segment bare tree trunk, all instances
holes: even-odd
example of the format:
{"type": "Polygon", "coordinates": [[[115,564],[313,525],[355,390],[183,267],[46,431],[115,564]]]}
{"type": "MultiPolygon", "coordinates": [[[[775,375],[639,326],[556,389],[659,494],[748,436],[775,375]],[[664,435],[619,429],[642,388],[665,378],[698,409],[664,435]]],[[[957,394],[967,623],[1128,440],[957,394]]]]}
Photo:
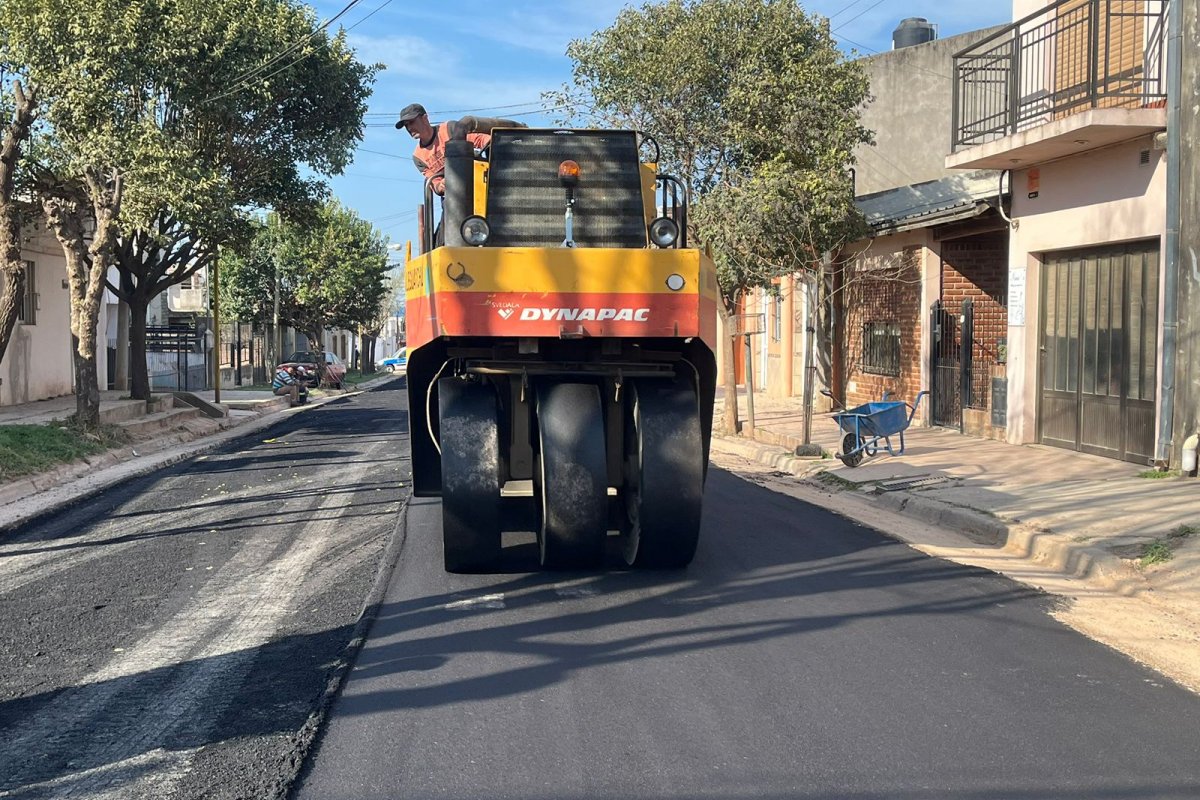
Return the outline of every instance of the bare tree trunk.
{"type": "MultiPolygon", "coordinates": [[[[100,423],[100,397],[98,381],[98,371],[94,351],[90,357],[81,355],[80,347],[72,352],[75,369],[75,386],[77,402],[75,420],[79,426],[89,429],[96,429],[100,423]]],[[[94,349],[95,331],[93,327],[91,335],[94,349]]],[[[84,345],[82,339],[79,345],[84,345]]]]}
{"type": "Polygon", "coordinates": [[[96,226],[89,245],[84,238],[85,204],[78,196],[42,195],[42,204],[48,223],[62,246],[66,260],[71,303],[71,330],[76,340],[75,354],[76,376],[77,422],[84,427],[93,428],[99,426],[99,406],[100,398],[96,354],[99,314],[108,266],[113,262],[117,218],[120,208],[122,180],[115,172],[111,177],[101,177],[94,174],[85,175],[88,193],[96,226]]]}
{"type": "Polygon", "coordinates": [[[21,257],[21,236],[22,222],[19,209],[13,201],[14,175],[20,156],[21,145],[27,137],[34,119],[36,102],[33,89],[27,95],[17,80],[14,85],[16,106],[12,120],[4,131],[0,154],[0,269],[5,277],[3,293],[0,297],[0,362],[2,362],[14,328],[24,296],[26,278],[21,257]]]}
{"type": "Polygon", "coordinates": [[[149,400],[151,391],[148,374],[147,353],[147,324],[148,302],[135,293],[129,304],[130,316],[129,345],[130,359],[130,395],[132,399],[149,400]]]}
{"type": "MultiPolygon", "coordinates": [[[[23,267],[9,270],[8,265],[14,263],[6,258],[5,262],[3,291],[0,295],[0,362],[2,362],[19,314],[24,295],[26,278],[23,267]]],[[[19,265],[20,261],[19,256],[14,262],[19,265]]]]}
{"type": "Polygon", "coordinates": [[[361,333],[359,350],[360,360],[360,372],[365,375],[371,372],[370,364],[369,337],[366,333],[361,333]]]}

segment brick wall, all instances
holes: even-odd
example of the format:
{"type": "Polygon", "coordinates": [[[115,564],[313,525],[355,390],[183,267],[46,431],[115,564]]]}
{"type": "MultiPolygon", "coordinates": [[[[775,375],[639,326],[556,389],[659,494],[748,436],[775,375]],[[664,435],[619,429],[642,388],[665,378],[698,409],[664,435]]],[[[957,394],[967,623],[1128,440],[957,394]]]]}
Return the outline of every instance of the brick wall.
{"type": "Polygon", "coordinates": [[[845,328],[846,403],[850,407],[881,398],[885,390],[891,399],[902,399],[911,402],[921,388],[921,339],[924,320],[921,298],[921,247],[907,247],[900,251],[857,261],[846,266],[845,311],[845,328]],[[897,324],[900,333],[899,376],[874,374],[863,369],[863,327],[868,322],[897,324]]]}
{"type": "Polygon", "coordinates": [[[972,394],[969,403],[974,408],[989,408],[991,367],[1001,360],[1000,346],[1007,338],[1007,232],[1001,231],[944,241],[941,248],[942,262],[942,282],[941,297],[945,307],[957,315],[963,300],[972,299],[974,308],[974,328],[972,394]]]}

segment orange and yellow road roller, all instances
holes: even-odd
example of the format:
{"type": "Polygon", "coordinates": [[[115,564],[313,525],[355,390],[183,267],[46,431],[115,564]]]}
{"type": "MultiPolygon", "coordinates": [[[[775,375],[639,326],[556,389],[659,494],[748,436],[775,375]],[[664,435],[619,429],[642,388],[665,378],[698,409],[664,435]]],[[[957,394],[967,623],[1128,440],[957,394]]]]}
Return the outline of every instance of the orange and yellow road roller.
{"type": "Polygon", "coordinates": [[[535,529],[540,560],[546,568],[595,568],[617,540],[628,565],[676,569],[691,563],[698,541],[714,399],[717,283],[713,262],[687,242],[687,196],[680,181],[657,171],[657,144],[633,130],[494,128],[488,150],[478,154],[466,140],[448,142],[440,233],[433,232],[433,198],[427,185],[421,253],[406,262],[407,369],[414,495],[442,497],[444,562],[449,571],[481,571],[496,563],[505,531],[535,529]]]}

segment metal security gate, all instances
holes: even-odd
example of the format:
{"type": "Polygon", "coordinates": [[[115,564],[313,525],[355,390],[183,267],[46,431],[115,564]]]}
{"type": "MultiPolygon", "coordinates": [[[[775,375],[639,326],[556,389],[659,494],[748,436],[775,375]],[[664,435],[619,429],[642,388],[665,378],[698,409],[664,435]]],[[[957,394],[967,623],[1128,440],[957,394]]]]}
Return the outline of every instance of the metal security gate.
{"type": "Polygon", "coordinates": [[[933,424],[962,429],[962,410],[970,394],[971,364],[973,331],[973,303],[969,300],[963,300],[958,314],[940,300],[931,307],[930,328],[932,335],[931,373],[931,393],[933,424]]]}
{"type": "Polygon", "coordinates": [[[1039,438],[1041,443],[1146,464],[1153,458],[1156,391],[1159,252],[1158,241],[1050,255],[1044,264],[1040,295],[1041,309],[1039,438]]]}
{"type": "Polygon", "coordinates": [[[167,326],[147,326],[146,333],[147,366],[152,390],[158,391],[175,390],[185,391],[208,388],[208,375],[207,358],[202,349],[201,334],[195,325],[177,325],[167,326]]]}

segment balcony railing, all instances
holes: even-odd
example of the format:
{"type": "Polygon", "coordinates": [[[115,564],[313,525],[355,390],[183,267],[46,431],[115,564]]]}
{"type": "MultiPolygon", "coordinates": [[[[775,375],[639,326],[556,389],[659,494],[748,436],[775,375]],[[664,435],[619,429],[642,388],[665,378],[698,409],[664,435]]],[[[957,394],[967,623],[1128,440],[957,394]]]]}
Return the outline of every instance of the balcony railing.
{"type": "Polygon", "coordinates": [[[975,146],[1089,109],[1104,108],[1152,108],[1166,105],[1166,25],[1168,0],[1060,0],[954,55],[952,152],[975,146]]]}

